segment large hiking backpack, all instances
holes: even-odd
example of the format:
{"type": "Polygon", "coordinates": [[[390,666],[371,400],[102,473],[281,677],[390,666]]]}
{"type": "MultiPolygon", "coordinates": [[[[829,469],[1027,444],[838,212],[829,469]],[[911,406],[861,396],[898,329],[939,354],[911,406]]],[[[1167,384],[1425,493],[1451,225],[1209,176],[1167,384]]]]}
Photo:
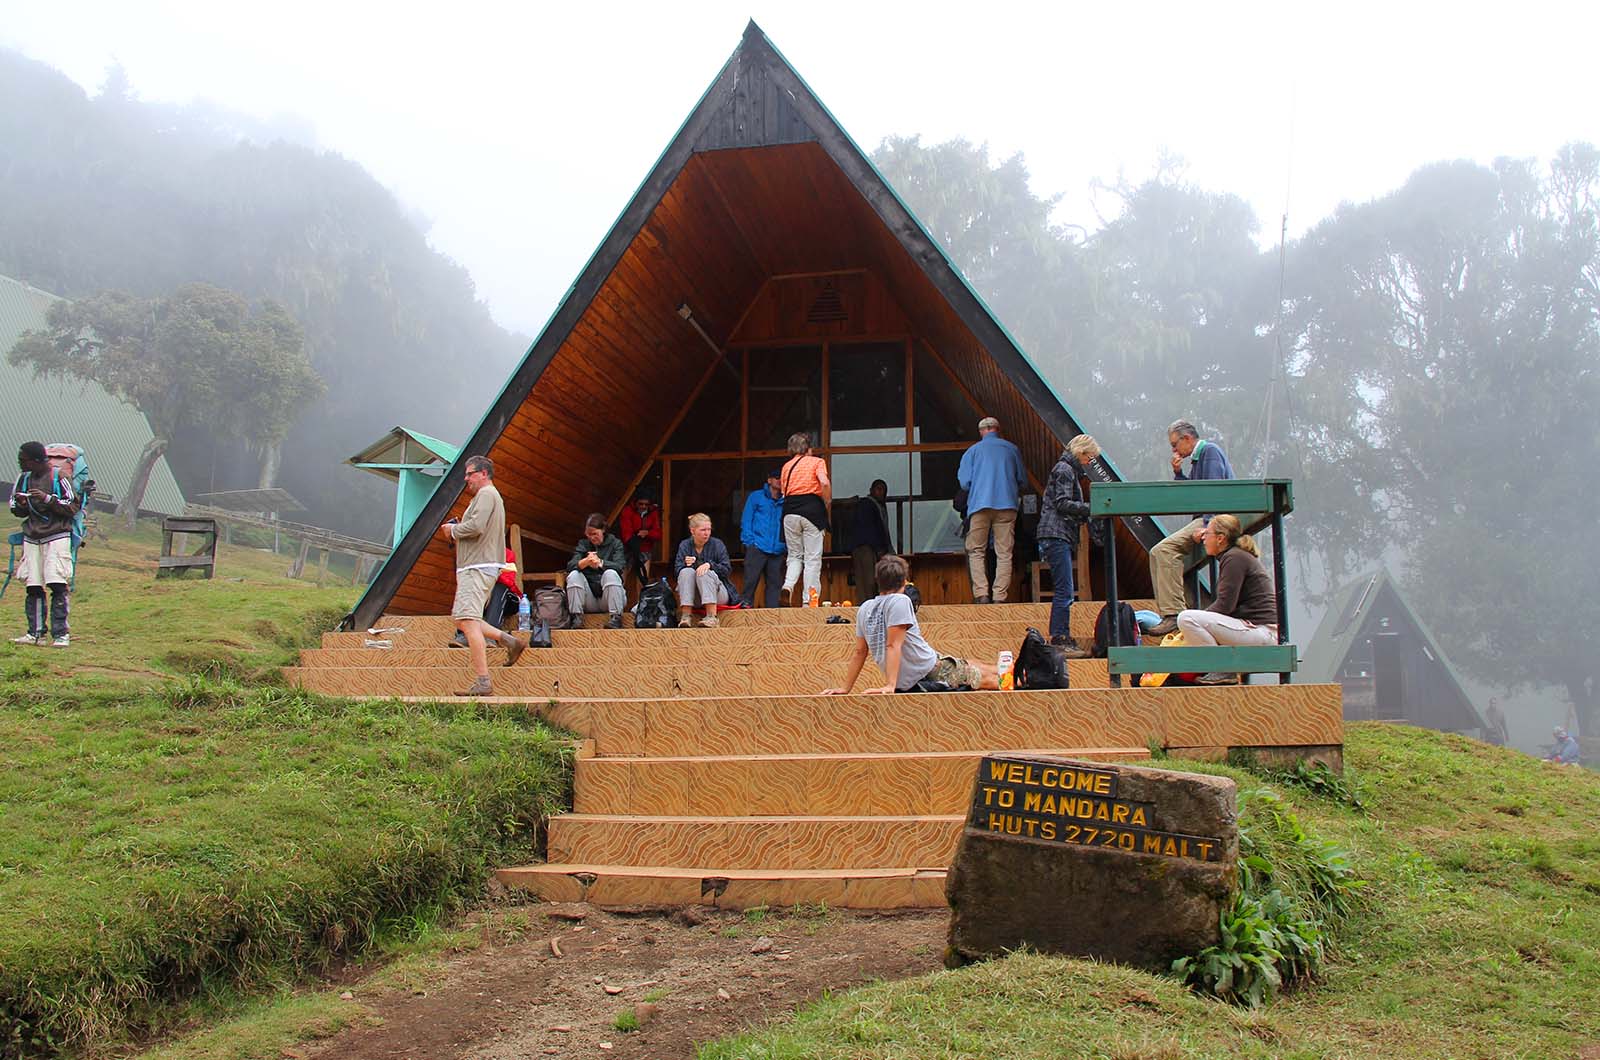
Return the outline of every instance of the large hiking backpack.
{"type": "MultiPolygon", "coordinates": [[[[546,621],[551,629],[564,629],[568,627],[571,617],[564,590],[552,587],[545,587],[534,590],[532,597],[532,612],[537,618],[546,621]]],[[[579,577],[584,576],[575,572],[569,576],[579,577]]]]}
{"type": "MultiPolygon", "coordinates": [[[[51,493],[58,497],[63,496],[58,478],[66,478],[70,483],[73,494],[80,500],[80,506],[73,519],[70,535],[73,570],[71,583],[75,586],[76,556],[85,535],[87,515],[91,497],[96,485],[90,477],[85,451],[82,447],[72,443],[51,443],[45,446],[47,461],[56,473],[51,476],[51,493]]],[[[11,553],[4,583],[0,585],[0,598],[4,595],[13,577],[16,566],[16,551],[23,541],[19,530],[7,538],[11,553]]],[[[30,476],[24,473],[18,481],[22,491],[31,488],[30,476]]]]}
{"type": "Polygon", "coordinates": [[[675,608],[675,597],[665,577],[642,586],[634,610],[635,628],[668,628],[676,624],[672,614],[675,608]]]}
{"type": "MultiPolygon", "coordinates": [[[[1139,645],[1139,630],[1133,608],[1125,602],[1119,601],[1117,605],[1118,633],[1118,645],[1124,647],[1139,645]]],[[[1103,605],[1096,620],[1094,640],[1091,655],[1096,658],[1106,658],[1109,644],[1108,617],[1107,608],[1103,605]]]]}
{"type": "Polygon", "coordinates": [[[1036,628],[1028,627],[1024,640],[1016,655],[1013,668],[1016,689],[1065,689],[1069,687],[1069,677],[1067,661],[1062,649],[1049,644],[1036,628]]]}

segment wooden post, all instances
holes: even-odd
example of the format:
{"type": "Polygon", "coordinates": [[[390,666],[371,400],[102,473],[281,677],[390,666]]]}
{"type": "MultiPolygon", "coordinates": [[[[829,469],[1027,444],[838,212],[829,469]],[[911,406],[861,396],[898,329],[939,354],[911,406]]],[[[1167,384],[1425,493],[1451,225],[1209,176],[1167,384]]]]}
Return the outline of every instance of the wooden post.
{"type": "Polygon", "coordinates": [[[297,557],[289,569],[288,578],[297,579],[303,576],[305,564],[310,548],[310,543],[308,539],[302,539],[300,550],[297,557]]]}
{"type": "Polygon", "coordinates": [[[316,584],[320,588],[324,586],[327,573],[331,549],[325,546],[321,549],[321,553],[316,584]]]}

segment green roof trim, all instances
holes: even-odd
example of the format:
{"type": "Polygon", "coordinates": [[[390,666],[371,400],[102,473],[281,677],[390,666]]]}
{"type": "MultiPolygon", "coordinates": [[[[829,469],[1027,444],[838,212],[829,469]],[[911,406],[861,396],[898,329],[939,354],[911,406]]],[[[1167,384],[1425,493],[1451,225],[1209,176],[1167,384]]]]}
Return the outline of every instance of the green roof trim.
{"type": "MultiPolygon", "coordinates": [[[[0,395],[0,439],[13,476],[15,447],[26,441],[69,442],[82,446],[98,489],[120,500],[127,493],[141,453],[154,434],[144,414],[95,383],[66,378],[36,376],[31,369],[10,364],[7,356],[25,331],[47,328],[47,310],[59,298],[13,278],[0,276],[0,395]]],[[[183,513],[186,501],[164,456],[154,468],[142,502],[142,509],[175,515],[183,513]]]]}

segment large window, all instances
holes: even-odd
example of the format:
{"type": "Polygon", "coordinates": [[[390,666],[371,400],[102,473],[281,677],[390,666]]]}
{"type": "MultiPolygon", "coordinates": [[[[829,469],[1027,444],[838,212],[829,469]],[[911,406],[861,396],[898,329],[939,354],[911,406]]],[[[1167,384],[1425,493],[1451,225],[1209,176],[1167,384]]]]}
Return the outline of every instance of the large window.
{"type": "Polygon", "coordinates": [[[833,344],[829,351],[829,447],[902,445],[907,441],[905,393],[905,343],[895,342],[870,344],[833,344]]]}
{"type": "Polygon", "coordinates": [[[898,338],[884,341],[831,341],[821,344],[755,346],[732,351],[699,394],[662,453],[667,554],[686,533],[685,517],[699,510],[712,516],[715,532],[737,554],[743,503],[750,492],[764,486],[766,472],[782,466],[788,436],[802,430],[818,441],[817,452],[828,462],[834,497],[830,553],[847,552],[853,543],[854,504],[878,478],[886,481],[889,530],[894,547],[907,554],[961,551],[960,518],[951,506],[961,454],[977,439],[976,424],[982,414],[934,354],[919,342],[898,338]]]}

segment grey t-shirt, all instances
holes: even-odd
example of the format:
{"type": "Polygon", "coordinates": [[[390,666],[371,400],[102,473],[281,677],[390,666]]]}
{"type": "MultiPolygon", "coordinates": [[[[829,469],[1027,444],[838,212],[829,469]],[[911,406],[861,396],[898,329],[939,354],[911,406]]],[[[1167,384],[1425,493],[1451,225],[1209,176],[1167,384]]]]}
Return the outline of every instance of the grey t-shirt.
{"type": "Polygon", "coordinates": [[[896,691],[906,690],[933,671],[938,662],[939,656],[922,636],[911,600],[901,592],[876,597],[861,605],[857,619],[858,635],[866,640],[870,654],[880,669],[886,669],[887,633],[890,626],[909,626],[903,641],[898,678],[895,682],[896,691]]]}

